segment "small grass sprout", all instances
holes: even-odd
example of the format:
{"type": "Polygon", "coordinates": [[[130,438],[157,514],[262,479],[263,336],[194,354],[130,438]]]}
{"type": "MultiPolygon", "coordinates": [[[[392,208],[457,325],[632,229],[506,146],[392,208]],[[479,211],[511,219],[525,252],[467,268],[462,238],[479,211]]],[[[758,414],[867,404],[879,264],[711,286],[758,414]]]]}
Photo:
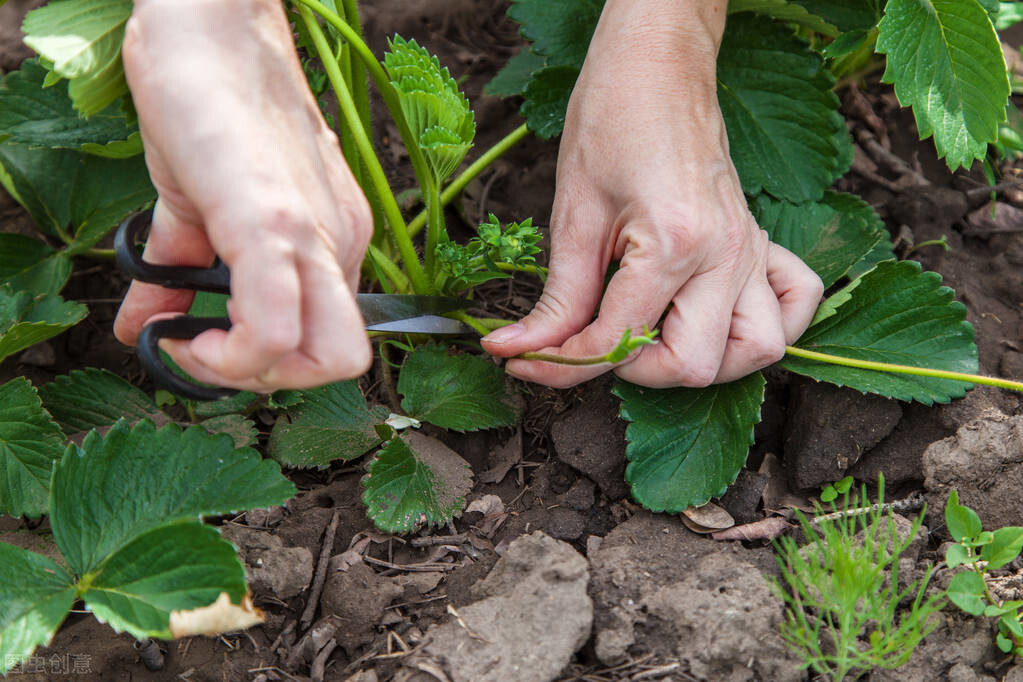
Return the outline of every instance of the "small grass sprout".
{"type": "MultiPolygon", "coordinates": [[[[843,508],[825,516],[821,508],[813,520],[797,514],[807,544],[801,545],[789,537],[782,537],[775,545],[782,579],[774,583],[774,591],[788,606],[781,633],[788,646],[803,658],[805,667],[834,681],[878,668],[893,669],[906,663],[916,646],[938,625],[931,617],[944,606],[944,595],[925,596],[934,566],[929,567],[924,577],[899,590],[898,562],[922,525],[922,512],[914,521],[906,537],[899,537],[892,510],[883,506],[883,477],[879,483],[878,504],[851,510],[848,491],[843,494],[843,508]],[[910,606],[899,613],[899,604],[908,602],[910,606]]],[[[859,499],[867,499],[865,486],[859,499]]]]}

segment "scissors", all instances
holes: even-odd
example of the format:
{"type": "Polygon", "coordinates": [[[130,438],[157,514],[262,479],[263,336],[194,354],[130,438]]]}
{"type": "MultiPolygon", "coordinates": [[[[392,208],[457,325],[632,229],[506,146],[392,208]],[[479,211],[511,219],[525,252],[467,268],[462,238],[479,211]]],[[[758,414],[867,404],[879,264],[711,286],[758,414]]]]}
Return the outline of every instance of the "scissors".
{"type": "MultiPolygon", "coordinates": [[[[454,335],[472,332],[466,324],[440,315],[466,308],[468,301],[454,297],[363,293],[356,295],[356,302],[369,331],[442,335],[454,335]]],[[[151,222],[152,211],[143,211],[132,214],[121,223],[115,235],[114,244],[116,259],[120,267],[134,279],[172,289],[184,289],[226,294],[230,294],[230,274],[227,265],[218,259],[212,267],[158,266],[144,261],[135,243],[140,234],[151,222]]],[[[137,344],[137,354],[142,365],[156,383],[184,398],[206,401],[230,397],[240,392],[234,389],[205,386],[185,380],[172,372],[162,359],[158,346],[160,338],[191,339],[210,329],[230,330],[231,323],[228,317],[193,317],[184,315],[149,323],[140,333],[137,344]]]]}

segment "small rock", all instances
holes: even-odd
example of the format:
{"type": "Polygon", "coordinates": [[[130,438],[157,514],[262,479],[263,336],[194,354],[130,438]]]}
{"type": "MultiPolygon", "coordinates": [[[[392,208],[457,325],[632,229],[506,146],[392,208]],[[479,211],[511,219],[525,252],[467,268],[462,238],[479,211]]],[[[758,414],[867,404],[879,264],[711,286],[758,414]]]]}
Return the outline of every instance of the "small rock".
{"type": "Polygon", "coordinates": [[[582,536],[585,529],[586,519],[580,512],[564,507],[558,507],[550,510],[545,528],[548,534],[555,538],[563,540],[575,540],[582,536]]]}
{"type": "Polygon", "coordinates": [[[350,656],[360,647],[372,641],[378,623],[384,615],[387,606],[404,592],[404,588],[390,578],[380,576],[364,563],[352,564],[346,571],[339,571],[328,575],[320,602],[321,614],[339,617],[340,624],[334,636],[350,656]]]}
{"type": "Polygon", "coordinates": [[[50,367],[54,365],[56,361],[56,356],[52,344],[46,342],[33,345],[22,353],[18,358],[18,362],[22,364],[39,367],[50,367]]]}
{"type": "Polygon", "coordinates": [[[734,482],[720,499],[719,503],[734,519],[737,524],[744,524],[759,520],[762,516],[758,511],[763,494],[768,482],[769,476],[765,474],[753,472],[747,469],[743,468],[734,482]]]}
{"type": "Polygon", "coordinates": [[[588,511],[593,509],[595,501],[595,486],[594,482],[586,478],[579,478],[567,491],[558,496],[557,501],[561,506],[578,511],[588,511]]]}
{"type": "Polygon", "coordinates": [[[222,530],[222,535],[237,546],[246,568],[253,591],[257,593],[268,593],[280,599],[288,599],[297,595],[309,587],[313,574],[313,558],[311,552],[303,547],[285,547],[280,537],[272,534],[235,525],[225,525],[222,530]]]}
{"type": "Polygon", "coordinates": [[[846,472],[860,457],[892,432],[902,415],[902,409],[896,401],[873,395],[864,395],[851,389],[837,387],[827,383],[804,382],[793,386],[793,398],[790,406],[784,441],[784,460],[792,484],[798,489],[813,488],[842,478],[846,472]]]}
{"type": "Polygon", "coordinates": [[[256,509],[247,511],[244,516],[246,524],[251,527],[258,528],[269,528],[278,525],[284,518],[284,507],[274,507],[269,509],[256,509]]]}
{"type": "Polygon", "coordinates": [[[586,593],[588,578],[587,561],[570,546],[538,532],[516,539],[485,580],[473,587],[472,594],[481,600],[457,609],[457,615],[442,625],[431,628],[427,635],[429,641],[422,655],[406,663],[414,669],[425,670],[432,666],[441,667],[453,682],[478,682],[519,680],[542,681],[554,679],[588,639],[593,615],[592,604],[586,593]]]}
{"type": "Polygon", "coordinates": [[[930,493],[928,501],[929,514],[943,526],[942,515],[950,490],[958,490],[960,503],[973,509],[979,514],[984,528],[990,530],[1011,525],[1018,525],[1023,513],[1019,491],[1023,488],[1023,416],[1008,417],[1002,413],[982,417],[966,423],[957,430],[955,435],[931,444],[926,450],[923,457],[924,488],[930,493]]]}
{"type": "Polygon", "coordinates": [[[610,393],[611,382],[607,380],[589,382],[583,388],[582,402],[552,425],[551,433],[558,459],[593,480],[610,500],[619,500],[629,493],[624,480],[626,442],[625,438],[626,424],[618,416],[618,401],[610,393]]]}

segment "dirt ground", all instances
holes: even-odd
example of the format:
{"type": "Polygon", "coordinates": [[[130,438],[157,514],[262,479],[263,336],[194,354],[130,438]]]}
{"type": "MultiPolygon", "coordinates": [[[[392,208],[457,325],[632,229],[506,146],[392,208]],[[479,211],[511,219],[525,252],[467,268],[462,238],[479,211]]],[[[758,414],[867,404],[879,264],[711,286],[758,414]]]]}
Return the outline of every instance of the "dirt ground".
{"type": "MultiPolygon", "coordinates": [[[[289,474],[302,492],[283,508],[219,520],[222,533],[238,546],[248,568],[256,604],[268,614],[266,624],[227,637],[187,639],[141,647],[82,612],[73,612],[52,643],[10,679],[59,680],[402,680],[809,680],[777,632],[784,610],[767,585],[777,571],[769,541],[721,542],[688,530],[678,516],[653,515],[632,504],[623,481],[625,428],[604,379],[565,392],[520,384],[527,409],[521,428],[464,435],[437,434],[472,464],[477,480],[468,501],[481,511],[468,511],[447,527],[399,538],[376,533],[360,505],[359,465],[289,474]],[[311,625],[301,624],[320,555],[332,557],[311,625]]],[[[869,484],[883,471],[890,500],[922,492],[929,504],[925,543],[903,571],[920,573],[948,539],[940,512],[952,487],[980,514],[986,528],[1023,523],[1023,412],[1019,396],[981,388],[951,405],[932,407],[897,403],[771,371],[764,414],[746,468],[720,503],[740,524],[762,519],[787,502],[806,502],[824,484],[850,473],[869,484]]],[[[902,256],[909,253],[955,289],[976,329],[982,372],[1023,380],[1023,189],[1003,189],[993,219],[980,172],[949,174],[928,143],[917,142],[912,117],[875,78],[863,92],[848,88],[841,93],[858,151],[853,170],[837,188],[862,194],[882,214],[902,256]],[[951,249],[915,244],[944,237],[951,249]]],[[[484,96],[481,88],[521,45],[515,25],[504,17],[504,2],[485,0],[373,0],[362,3],[370,46],[379,54],[389,34],[418,38],[459,78],[478,116],[477,154],[519,125],[518,102],[484,96]]],[[[0,365],[0,383],[21,374],[39,385],[80,366],[105,367],[149,389],[132,353],[114,340],[109,330],[126,281],[109,267],[81,264],[63,295],[89,305],[90,317],[66,334],[0,365]]],[[[554,188],[557,143],[528,139],[473,182],[451,214],[451,225],[467,230],[487,213],[547,225],[554,188]]],[[[950,609],[904,669],[867,675],[872,680],[1023,680],[1023,670],[996,650],[991,626],[950,609]]],[[[540,288],[532,282],[488,284],[480,296],[488,308],[514,317],[528,311],[540,288]]],[[[0,10],[0,69],[11,70],[29,53],[16,41],[17,16],[33,3],[12,0],[0,10]]],[[[413,185],[394,126],[382,125],[375,139],[398,191],[413,185]]],[[[28,217],[4,194],[0,198],[0,230],[28,230],[28,217]]],[[[0,541],[24,539],[22,521],[1,518],[0,541]]],[[[1009,583],[1023,572],[1019,561],[1005,571],[1009,583]]],[[[939,570],[934,583],[947,584],[949,572],[939,570]]]]}

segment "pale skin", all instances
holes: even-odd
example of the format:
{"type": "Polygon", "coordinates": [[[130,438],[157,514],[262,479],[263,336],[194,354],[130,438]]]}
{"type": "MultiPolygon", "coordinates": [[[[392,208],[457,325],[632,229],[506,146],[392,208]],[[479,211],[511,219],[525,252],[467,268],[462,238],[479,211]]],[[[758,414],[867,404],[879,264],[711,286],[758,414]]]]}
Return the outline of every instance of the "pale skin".
{"type": "MultiPolygon", "coordinates": [[[[483,339],[484,349],[503,358],[534,350],[576,356],[600,355],[613,348],[625,328],[653,327],[668,308],[658,345],[643,347],[613,369],[622,378],[648,386],[699,386],[733,380],[775,362],[809,324],[821,296],[821,280],[794,255],[769,242],[748,211],[733,167],[715,92],[714,63],[724,24],[725,2],[697,0],[608,0],[571,102],[559,154],[549,279],[539,303],[526,318],[483,339]],[[604,274],[613,259],[621,265],[601,299],[604,274]]],[[[306,87],[279,0],[136,0],[124,47],[125,69],[139,114],[148,167],[160,196],[145,258],[156,263],[206,265],[217,253],[232,269],[231,332],[209,331],[189,342],[163,342],[177,363],[198,379],[225,386],[261,391],[312,386],[361,375],[371,362],[370,348],[353,296],[372,224],[366,202],[306,87]]],[[[131,345],[148,319],[185,312],[192,295],[134,282],[114,325],[118,338],[131,345]]],[[[554,386],[569,386],[606,372],[609,366],[577,367],[510,359],[506,368],[514,376],[554,386]]]]}

